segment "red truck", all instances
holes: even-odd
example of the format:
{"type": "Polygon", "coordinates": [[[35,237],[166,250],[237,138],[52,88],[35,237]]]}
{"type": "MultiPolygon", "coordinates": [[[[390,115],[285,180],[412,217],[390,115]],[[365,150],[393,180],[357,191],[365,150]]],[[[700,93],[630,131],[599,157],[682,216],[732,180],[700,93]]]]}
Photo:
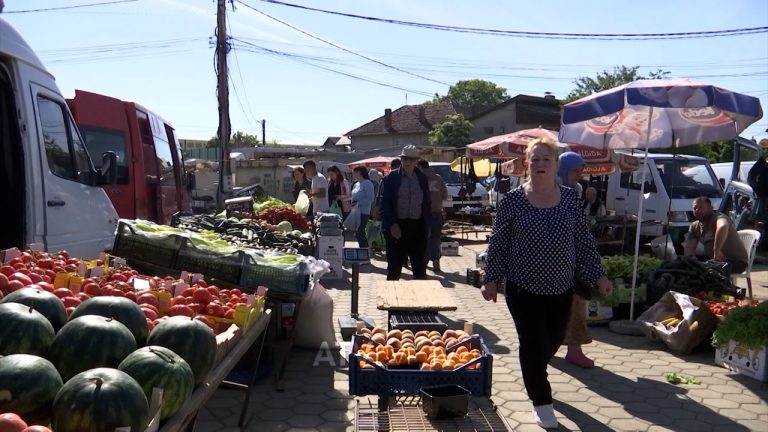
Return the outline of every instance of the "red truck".
{"type": "Polygon", "coordinates": [[[173,126],[158,115],[136,103],[81,90],[75,90],[75,97],[67,101],[90,154],[101,154],[109,150],[117,154],[117,182],[103,187],[121,218],[144,219],[160,223],[168,223],[175,212],[190,209],[191,201],[190,191],[193,187],[194,179],[185,172],[182,153],[173,126]]]}

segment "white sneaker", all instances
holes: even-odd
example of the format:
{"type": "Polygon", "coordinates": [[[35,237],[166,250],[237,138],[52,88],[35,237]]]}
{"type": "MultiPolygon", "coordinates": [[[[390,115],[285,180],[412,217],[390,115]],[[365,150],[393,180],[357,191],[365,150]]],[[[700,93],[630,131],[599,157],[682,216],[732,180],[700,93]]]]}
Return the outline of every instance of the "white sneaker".
{"type": "Polygon", "coordinates": [[[556,417],[554,411],[552,403],[547,405],[533,406],[533,414],[537,424],[541,427],[547,429],[554,428],[558,428],[559,425],[556,417]]]}

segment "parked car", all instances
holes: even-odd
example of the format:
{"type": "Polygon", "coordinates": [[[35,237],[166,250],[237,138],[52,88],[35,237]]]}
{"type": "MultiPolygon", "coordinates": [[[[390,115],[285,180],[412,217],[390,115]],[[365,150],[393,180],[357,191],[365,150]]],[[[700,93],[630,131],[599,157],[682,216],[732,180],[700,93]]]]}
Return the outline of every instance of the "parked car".
{"type": "Polygon", "coordinates": [[[475,184],[475,189],[470,194],[461,173],[452,170],[450,164],[446,162],[430,162],[430,166],[435,173],[441,176],[446,183],[449,195],[449,199],[443,202],[443,206],[447,213],[453,213],[465,207],[485,207],[489,205],[489,198],[487,188],[482,184],[480,178],[475,184]]]}

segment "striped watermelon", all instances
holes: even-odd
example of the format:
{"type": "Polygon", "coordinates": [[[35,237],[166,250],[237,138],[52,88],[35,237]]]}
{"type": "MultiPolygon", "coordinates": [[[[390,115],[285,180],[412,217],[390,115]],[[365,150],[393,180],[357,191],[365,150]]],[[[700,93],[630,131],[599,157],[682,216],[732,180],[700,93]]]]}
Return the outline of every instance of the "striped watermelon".
{"type": "Polygon", "coordinates": [[[86,315],[98,315],[109,318],[113,318],[126,326],[133,335],[138,346],[144,346],[146,342],[148,331],[146,322],[146,318],[139,305],[127,298],[110,296],[100,296],[88,299],[79,305],[71,314],[69,318],[70,321],[79,317],[86,315]]]}
{"type": "Polygon", "coordinates": [[[33,288],[23,288],[6,295],[1,302],[4,303],[11,302],[24,304],[32,307],[46,317],[52,325],[56,332],[67,322],[67,316],[65,308],[61,300],[53,294],[45,290],[33,288]]]}
{"type": "Polygon", "coordinates": [[[179,356],[168,348],[157,346],[147,346],[133,352],[121,362],[118,368],[132,377],[140,384],[148,400],[151,400],[153,389],[157,387],[163,389],[161,416],[162,420],[170,417],[178,411],[191,396],[194,386],[194,374],[188,364],[179,356]]]}
{"type": "Polygon", "coordinates": [[[217,347],[215,335],[210,327],[198,320],[184,316],[173,316],[159,323],[152,331],[147,341],[147,345],[158,345],[168,348],[181,357],[189,364],[195,376],[195,385],[198,385],[204,381],[214,364],[217,347]]]}
{"type": "Polygon", "coordinates": [[[47,424],[50,420],[52,401],[63,384],[62,379],[52,363],[41,357],[24,354],[14,354],[0,358],[0,412],[13,412],[18,414],[29,423],[43,423],[47,424]]]}
{"type": "Polygon", "coordinates": [[[57,333],[50,348],[48,357],[56,367],[65,381],[79,373],[93,368],[106,367],[116,368],[122,360],[137,348],[135,340],[131,333],[123,324],[113,319],[95,315],[86,315],[70,321],[57,333]]]}
{"type": "Polygon", "coordinates": [[[131,432],[143,432],[150,421],[149,405],[142,389],[133,378],[121,371],[109,368],[96,368],[79,373],[65,383],[54,399],[52,411],[52,429],[57,432],[111,432],[118,428],[129,427],[131,432]]]}
{"type": "Polygon", "coordinates": [[[17,303],[9,302],[0,304],[0,355],[23,354],[29,354],[42,356],[46,354],[55,336],[54,328],[48,320],[40,313],[29,306],[17,303]]]}

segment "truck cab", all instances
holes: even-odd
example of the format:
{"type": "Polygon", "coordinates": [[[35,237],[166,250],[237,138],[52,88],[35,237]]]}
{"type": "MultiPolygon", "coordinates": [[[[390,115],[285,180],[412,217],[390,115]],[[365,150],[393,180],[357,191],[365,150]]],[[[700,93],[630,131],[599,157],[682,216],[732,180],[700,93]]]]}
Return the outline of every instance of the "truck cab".
{"type": "Polygon", "coordinates": [[[615,173],[608,176],[605,201],[606,209],[620,215],[632,215],[637,216],[640,199],[644,200],[641,230],[642,237],[655,237],[670,234],[675,242],[679,242],[693,220],[692,205],[693,199],[702,196],[709,197],[716,209],[723,196],[723,190],[707,159],[697,156],[670,154],[649,154],[647,164],[642,161],[646,158],[641,155],[640,170],[628,173],[615,173]],[[646,169],[644,195],[640,196],[642,169],[646,169]]]}
{"type": "Polygon", "coordinates": [[[444,180],[448,189],[449,199],[443,202],[443,207],[448,214],[453,213],[465,207],[485,207],[489,205],[489,197],[487,189],[482,184],[479,180],[475,184],[475,190],[471,193],[467,192],[466,183],[461,181],[467,179],[460,173],[452,170],[450,163],[444,162],[430,162],[430,168],[444,180]]]}
{"type": "Polygon", "coordinates": [[[5,209],[0,217],[0,250],[15,247],[21,248],[32,243],[40,243],[49,251],[67,250],[72,256],[92,258],[112,246],[118,218],[117,212],[101,186],[115,182],[116,155],[110,151],[98,155],[101,169],[97,170],[52,75],[46,69],[32,49],[12,26],[0,18],[0,165],[0,188],[3,192],[5,209]]]}

